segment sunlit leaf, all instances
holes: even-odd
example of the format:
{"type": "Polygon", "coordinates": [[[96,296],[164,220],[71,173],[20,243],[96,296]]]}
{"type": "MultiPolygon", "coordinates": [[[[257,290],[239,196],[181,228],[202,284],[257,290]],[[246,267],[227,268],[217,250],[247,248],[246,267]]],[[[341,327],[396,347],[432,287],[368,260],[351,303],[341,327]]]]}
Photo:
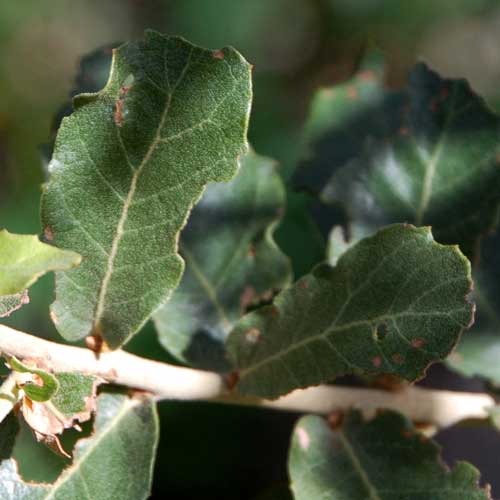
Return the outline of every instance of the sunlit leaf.
{"type": "Polygon", "coordinates": [[[35,282],[39,277],[48,272],[53,271],[69,269],[76,266],[80,263],[80,256],[73,252],[65,251],[41,242],[36,235],[24,235],[12,234],[5,230],[0,230],[0,297],[21,293],[35,282]]]}
{"type": "Polygon", "coordinates": [[[473,305],[466,299],[471,289],[470,264],[455,246],[445,246],[435,243],[429,228],[418,228],[408,225],[393,225],[358,243],[345,252],[334,267],[321,265],[277,296],[273,305],[264,307],[242,318],[229,337],[227,347],[239,374],[238,388],[240,392],[273,399],[296,388],[320,384],[341,375],[352,373],[386,373],[396,375],[411,381],[421,377],[429,364],[446,357],[456,343],[461,333],[472,321],[473,305]]]}
{"type": "Polygon", "coordinates": [[[183,270],[183,262],[177,253],[177,239],[191,208],[209,181],[229,181],[237,169],[237,158],[246,150],[246,131],[251,98],[250,67],[235,50],[229,48],[214,52],[196,47],[181,39],[147,31],[144,40],[125,44],[115,51],[110,78],[102,92],[75,97],[75,113],[63,120],[57,136],[53,158],[49,166],[50,176],[42,201],[42,215],[46,236],[58,246],[79,251],[84,257],[82,266],[74,272],[58,273],[56,281],[57,299],[52,308],[53,318],[60,333],[70,341],[90,335],[103,339],[109,348],[117,348],[136,332],[177,286],[183,270]]]}

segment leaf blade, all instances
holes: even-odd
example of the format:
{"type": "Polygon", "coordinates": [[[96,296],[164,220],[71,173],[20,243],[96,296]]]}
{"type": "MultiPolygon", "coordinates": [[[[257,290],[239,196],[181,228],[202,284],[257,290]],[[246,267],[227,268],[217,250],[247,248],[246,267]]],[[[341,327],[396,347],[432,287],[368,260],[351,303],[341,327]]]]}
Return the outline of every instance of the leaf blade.
{"type": "Polygon", "coordinates": [[[227,347],[239,374],[238,390],[243,393],[269,398],[275,398],[294,389],[326,382],[337,376],[352,373],[391,373],[410,380],[419,379],[430,362],[445,358],[456,343],[462,331],[469,326],[473,316],[473,306],[466,298],[471,289],[470,264],[456,247],[448,247],[435,243],[429,229],[404,225],[393,225],[360,242],[343,254],[334,268],[322,264],[278,296],[272,306],[264,307],[242,318],[229,337],[227,347]]]}
{"type": "Polygon", "coordinates": [[[274,229],[284,209],[285,197],[284,187],[272,161],[251,151],[243,159],[238,175],[228,184],[217,183],[208,186],[202,198],[193,211],[189,221],[181,236],[180,252],[186,263],[186,270],[179,287],[174,293],[171,300],[153,316],[161,344],[181,360],[202,368],[224,371],[229,369],[224,350],[224,341],[234,325],[248,307],[266,295],[289,285],[291,272],[289,260],[279,249],[273,239],[274,229]]]}
{"type": "Polygon", "coordinates": [[[0,233],[0,296],[8,296],[22,293],[40,277],[47,272],[67,269],[77,266],[82,258],[76,253],[59,249],[40,241],[36,235],[25,235],[13,234],[4,229],[0,233]]]}
{"type": "Polygon", "coordinates": [[[95,431],[91,437],[79,441],[75,449],[74,462],[52,485],[38,485],[24,482],[17,472],[17,465],[13,459],[3,460],[0,464],[0,497],[9,500],[61,500],[69,498],[91,498],[135,500],[149,497],[152,477],[152,466],[158,438],[158,421],[154,404],[150,398],[142,400],[130,399],[126,396],[109,394],[104,394],[99,397],[95,431]]]}
{"type": "Polygon", "coordinates": [[[177,253],[178,233],[185,223],[189,212],[209,181],[228,181],[237,170],[237,158],[246,150],[246,133],[251,94],[249,65],[234,49],[225,49],[218,55],[190,44],[182,39],[147,32],[144,41],[125,44],[116,50],[109,82],[99,94],[85,94],[75,98],[75,113],[62,121],[50,167],[51,177],[42,200],[42,218],[59,246],[79,249],[85,257],[83,266],[75,273],[58,274],[56,280],[57,299],[52,308],[60,333],[69,340],[76,340],[87,335],[103,337],[109,348],[116,349],[139,329],[161,303],[166,301],[179,282],[184,265],[177,253]]]}
{"type": "Polygon", "coordinates": [[[305,416],[296,424],[289,457],[289,472],[292,482],[292,488],[295,500],[307,500],[311,498],[362,500],[368,498],[374,500],[392,497],[405,498],[432,498],[438,500],[448,499],[452,491],[454,497],[466,500],[487,500],[491,499],[487,489],[481,489],[478,484],[479,472],[468,463],[460,462],[449,472],[440,461],[438,446],[417,432],[411,423],[403,416],[391,411],[385,411],[371,420],[365,423],[358,412],[349,413],[340,427],[332,430],[322,418],[315,416],[305,416]]]}
{"type": "Polygon", "coordinates": [[[436,239],[442,243],[458,244],[469,258],[476,257],[478,240],[495,226],[499,202],[496,194],[500,186],[498,126],[499,118],[471,88],[465,80],[443,78],[423,64],[417,64],[409,75],[407,86],[401,92],[385,88],[382,76],[383,62],[379,61],[376,71],[372,68],[370,80],[366,78],[366,68],[362,67],[352,80],[339,88],[334,87],[319,94],[314,102],[304,140],[309,153],[295,178],[298,183],[315,191],[323,202],[341,204],[345,210],[347,221],[375,229],[395,222],[409,222],[419,225],[432,225],[436,239]],[[324,114],[336,115],[325,120],[324,114]],[[352,92],[343,94],[344,86],[352,92]]]}

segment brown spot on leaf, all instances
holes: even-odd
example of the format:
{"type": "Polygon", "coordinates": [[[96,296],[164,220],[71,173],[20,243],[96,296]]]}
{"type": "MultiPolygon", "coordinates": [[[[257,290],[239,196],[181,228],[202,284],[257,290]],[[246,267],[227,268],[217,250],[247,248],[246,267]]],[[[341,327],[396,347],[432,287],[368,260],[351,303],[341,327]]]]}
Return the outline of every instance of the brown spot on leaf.
{"type": "Polygon", "coordinates": [[[394,363],[399,364],[403,364],[404,362],[404,357],[399,353],[394,353],[391,358],[394,363]]]}
{"type": "Polygon", "coordinates": [[[358,95],[358,91],[354,86],[350,86],[348,87],[347,88],[347,97],[352,100],[353,100],[357,99],[358,95]]]}
{"type": "Polygon", "coordinates": [[[327,422],[329,426],[332,430],[339,428],[342,424],[344,418],[344,414],[341,410],[337,410],[328,414],[327,418],[327,422]]]}
{"type": "Polygon", "coordinates": [[[30,299],[28,294],[28,290],[26,288],[22,294],[20,301],[21,305],[25,305],[30,303],[30,299]]]}
{"type": "Polygon", "coordinates": [[[382,362],[382,358],[379,356],[375,356],[372,360],[372,364],[375,368],[379,368],[381,366],[382,362]]]}
{"type": "Polygon", "coordinates": [[[85,344],[87,348],[96,353],[100,353],[102,350],[104,342],[102,336],[95,334],[94,335],[90,335],[85,338],[85,344]]]}
{"type": "Polygon", "coordinates": [[[239,380],[239,376],[237,372],[232,372],[224,376],[227,388],[231,391],[235,387],[239,380]]]}
{"type": "Polygon", "coordinates": [[[298,286],[302,289],[307,290],[309,287],[309,281],[308,283],[307,279],[303,279],[299,281],[298,286]]]}
{"type": "Polygon", "coordinates": [[[296,432],[298,440],[299,445],[303,450],[307,450],[309,448],[310,442],[310,437],[306,430],[301,427],[297,427],[296,432]]]}
{"type": "Polygon", "coordinates": [[[425,344],[425,340],[420,338],[416,338],[418,339],[413,339],[411,342],[412,347],[418,349],[424,346],[425,344]]]}
{"type": "Polygon", "coordinates": [[[450,93],[450,91],[448,87],[443,87],[440,91],[440,99],[443,100],[447,99],[450,93]]]}
{"type": "Polygon", "coordinates": [[[254,302],[256,298],[256,291],[254,287],[250,286],[246,286],[243,291],[240,297],[240,313],[242,314],[246,313],[248,309],[254,302]]]}
{"type": "Polygon", "coordinates": [[[120,127],[123,125],[123,101],[120,97],[115,103],[114,121],[117,126],[120,127]]]}
{"type": "Polygon", "coordinates": [[[256,249],[254,244],[252,242],[249,246],[248,251],[247,253],[248,257],[253,258],[256,256],[256,249]]]}
{"type": "Polygon", "coordinates": [[[54,237],[54,234],[52,229],[48,224],[44,229],[44,239],[47,241],[53,241],[54,237]]]}
{"type": "Polygon", "coordinates": [[[361,72],[360,72],[358,76],[359,79],[365,81],[374,81],[376,76],[374,71],[372,70],[365,70],[361,72]]]}
{"type": "Polygon", "coordinates": [[[261,337],[261,333],[259,329],[255,328],[251,328],[245,332],[245,339],[248,343],[252,344],[256,344],[260,339],[261,337]]]}
{"type": "Polygon", "coordinates": [[[278,317],[280,313],[279,314],[279,309],[275,306],[274,305],[270,307],[269,308],[268,310],[270,315],[274,317],[278,317]]]}
{"type": "Polygon", "coordinates": [[[223,60],[225,56],[224,57],[224,52],[221,50],[215,50],[212,52],[212,56],[216,59],[223,60]]]}

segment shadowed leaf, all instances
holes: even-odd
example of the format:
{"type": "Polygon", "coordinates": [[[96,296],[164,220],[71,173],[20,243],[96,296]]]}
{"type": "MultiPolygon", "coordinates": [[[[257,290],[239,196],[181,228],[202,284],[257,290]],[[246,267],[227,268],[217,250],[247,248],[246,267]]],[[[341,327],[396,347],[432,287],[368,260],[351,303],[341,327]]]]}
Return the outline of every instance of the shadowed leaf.
{"type": "Polygon", "coordinates": [[[442,463],[437,445],[416,431],[412,424],[403,416],[390,411],[385,411],[372,420],[365,423],[358,412],[349,413],[340,426],[332,430],[324,419],[316,416],[306,416],[298,421],[293,436],[289,459],[289,471],[295,500],[321,499],[326,500],[358,500],[421,499],[444,500],[490,500],[489,488],[483,489],[479,487],[479,471],[466,462],[458,462],[451,471],[442,463]]]}
{"type": "Polygon", "coordinates": [[[462,338],[455,352],[448,358],[447,363],[455,370],[467,376],[480,376],[500,385],[500,248],[500,232],[497,233],[483,240],[481,244],[481,253],[478,265],[474,271],[474,287],[473,296],[477,306],[474,325],[462,338]]]}
{"type": "Polygon", "coordinates": [[[395,222],[410,222],[419,225],[431,225],[437,242],[459,244],[463,252],[470,257],[476,256],[478,239],[495,225],[499,200],[497,194],[500,188],[499,149],[499,119],[464,80],[444,79],[423,64],[417,64],[410,74],[407,87],[400,91],[384,89],[379,60],[379,71],[363,67],[350,83],[324,90],[314,100],[306,132],[306,147],[305,160],[296,177],[297,183],[316,192],[325,203],[338,203],[344,207],[348,222],[374,229],[395,222]]]}
{"type": "Polygon", "coordinates": [[[284,210],[285,196],[283,185],[272,161],[250,152],[244,157],[239,174],[228,184],[219,183],[208,186],[202,199],[193,210],[189,221],[181,236],[180,252],[186,263],[186,270],[180,285],[168,303],[154,315],[161,343],[172,353],[182,360],[195,366],[223,371],[229,368],[225,358],[224,341],[238,319],[245,313],[246,309],[262,300],[270,300],[274,290],[278,290],[289,284],[291,277],[289,261],[276,245],[273,239],[274,227],[284,210]]]}

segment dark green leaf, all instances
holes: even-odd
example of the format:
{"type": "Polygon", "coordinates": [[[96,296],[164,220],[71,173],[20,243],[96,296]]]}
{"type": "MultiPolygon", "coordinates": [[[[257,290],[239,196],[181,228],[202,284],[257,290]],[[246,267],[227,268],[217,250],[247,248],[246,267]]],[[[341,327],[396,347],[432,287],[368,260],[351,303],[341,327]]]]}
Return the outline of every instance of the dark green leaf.
{"type": "Polygon", "coordinates": [[[500,248],[500,232],[496,234],[484,239],[481,244],[481,253],[478,266],[474,271],[474,287],[473,296],[477,306],[475,323],[471,330],[463,336],[455,352],[447,360],[448,364],[457,371],[468,376],[482,376],[500,385],[500,248]]]}
{"type": "Polygon", "coordinates": [[[251,94],[250,67],[236,51],[228,49],[213,52],[196,47],[183,40],[148,31],[143,41],[127,43],[115,51],[110,78],[105,88],[97,94],[83,94],[75,99],[75,112],[62,121],[50,166],[51,176],[42,200],[42,216],[46,232],[57,246],[77,250],[85,257],[82,266],[74,272],[58,273],[56,283],[57,299],[52,308],[54,319],[61,334],[67,339],[76,340],[91,334],[103,338],[109,347],[116,349],[139,329],[157,308],[168,299],[182,275],[183,263],[177,252],[177,239],[189,213],[209,181],[229,181],[237,170],[237,157],[245,151],[247,125],[251,94]]]}
{"type": "Polygon", "coordinates": [[[444,79],[423,64],[417,64],[410,75],[407,88],[399,92],[384,89],[380,77],[364,68],[350,83],[339,88],[323,90],[314,103],[307,130],[309,156],[297,177],[298,182],[315,190],[324,202],[344,204],[348,220],[374,229],[393,222],[410,222],[420,225],[431,225],[436,239],[443,243],[457,243],[468,256],[475,256],[478,239],[495,225],[499,202],[498,193],[500,186],[498,118],[470,88],[466,81],[444,79]]]}
{"type": "Polygon", "coordinates": [[[228,350],[241,376],[237,387],[242,393],[274,398],[300,387],[320,384],[347,373],[390,373],[412,381],[422,376],[428,365],[447,356],[457,341],[461,332],[471,323],[474,306],[466,300],[471,288],[470,264],[455,246],[445,246],[435,243],[429,228],[418,228],[408,225],[393,225],[358,243],[343,254],[335,267],[321,265],[278,296],[273,305],[262,308],[242,318],[228,339],[228,350]]]}
{"type": "Polygon", "coordinates": [[[11,458],[14,447],[15,440],[19,430],[19,422],[17,417],[14,412],[10,412],[0,423],[0,461],[11,458]]]}
{"type": "Polygon", "coordinates": [[[290,283],[291,275],[289,261],[278,248],[273,239],[274,227],[284,210],[285,196],[283,185],[271,160],[249,152],[244,159],[239,173],[229,184],[221,183],[209,185],[202,199],[193,210],[188,224],[181,234],[180,252],[186,263],[186,270],[180,285],[168,303],[155,314],[155,321],[161,343],[172,353],[182,360],[196,366],[218,370],[229,369],[225,358],[224,341],[236,322],[249,307],[272,297],[274,290],[279,290],[290,283]]]}
{"type": "Polygon", "coordinates": [[[101,500],[136,500],[145,499],[149,497],[152,475],[152,469],[158,436],[158,424],[155,406],[151,399],[133,399],[120,395],[104,394],[99,397],[94,434],[89,438],[80,440],[75,448],[73,464],[65,470],[54,484],[46,485],[38,485],[24,482],[17,472],[17,465],[13,459],[3,460],[0,464],[0,498],[7,500],[59,500],[95,498],[101,500]]]}
{"type": "Polygon", "coordinates": [[[36,235],[24,235],[12,234],[5,230],[0,230],[0,297],[21,293],[35,282],[39,277],[48,272],[69,269],[78,265],[81,259],[79,255],[73,252],[64,251],[41,242],[36,235]]]}
{"type": "Polygon", "coordinates": [[[358,411],[348,414],[341,426],[332,431],[324,419],[316,416],[307,416],[299,420],[294,432],[289,460],[289,471],[295,500],[310,500],[314,499],[331,500],[390,500],[394,499],[409,500],[487,500],[491,499],[488,489],[479,489],[479,471],[466,462],[458,462],[450,472],[442,463],[437,445],[420,434],[406,418],[394,412],[385,411],[372,420],[365,423],[358,411]]]}

